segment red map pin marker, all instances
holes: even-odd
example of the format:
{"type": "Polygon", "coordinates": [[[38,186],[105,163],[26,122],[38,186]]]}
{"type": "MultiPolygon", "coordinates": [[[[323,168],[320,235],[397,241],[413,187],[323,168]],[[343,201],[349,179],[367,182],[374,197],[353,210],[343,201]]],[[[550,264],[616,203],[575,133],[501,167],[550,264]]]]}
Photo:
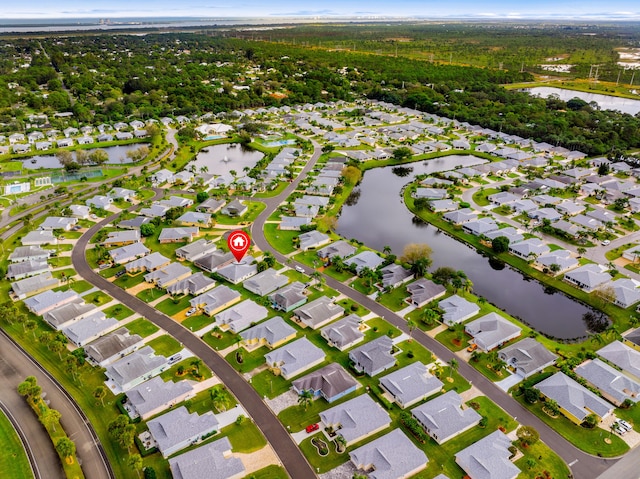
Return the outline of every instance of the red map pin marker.
{"type": "Polygon", "coordinates": [[[249,249],[250,245],[250,238],[248,234],[241,230],[236,230],[229,235],[227,239],[227,243],[230,250],[238,262],[242,259],[249,249]]]}

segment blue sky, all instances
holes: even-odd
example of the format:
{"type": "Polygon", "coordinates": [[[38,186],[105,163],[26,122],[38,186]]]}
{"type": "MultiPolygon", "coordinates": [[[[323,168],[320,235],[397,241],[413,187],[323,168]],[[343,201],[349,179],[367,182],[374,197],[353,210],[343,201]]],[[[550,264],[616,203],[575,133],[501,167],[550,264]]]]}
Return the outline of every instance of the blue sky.
{"type": "Polygon", "coordinates": [[[397,16],[444,17],[525,18],[556,18],[571,19],[608,18],[640,20],[640,2],[631,0],[611,0],[606,2],[589,0],[535,0],[531,2],[498,0],[459,0],[448,2],[429,0],[401,0],[397,1],[381,0],[327,0],[311,2],[296,0],[281,0],[277,2],[267,2],[256,0],[235,0],[226,2],[205,0],[32,0],[21,2],[11,2],[5,0],[0,11],[0,19],[13,18],[68,18],[91,17],[95,18],[144,17],[226,17],[303,16],[397,16]]]}

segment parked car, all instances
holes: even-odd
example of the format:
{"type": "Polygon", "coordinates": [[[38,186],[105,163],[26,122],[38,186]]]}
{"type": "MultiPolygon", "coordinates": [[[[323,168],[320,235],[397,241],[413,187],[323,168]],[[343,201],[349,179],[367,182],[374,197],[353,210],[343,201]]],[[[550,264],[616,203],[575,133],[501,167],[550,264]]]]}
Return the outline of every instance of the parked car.
{"type": "Polygon", "coordinates": [[[478,346],[477,344],[473,343],[469,345],[467,349],[468,352],[472,352],[476,350],[478,346]]]}
{"type": "Polygon", "coordinates": [[[307,433],[310,433],[319,430],[319,424],[317,423],[309,425],[305,429],[307,433]]]}
{"type": "Polygon", "coordinates": [[[197,309],[196,307],[192,307],[192,308],[188,310],[185,314],[185,316],[189,317],[197,311],[197,309]]]}
{"type": "Polygon", "coordinates": [[[297,265],[295,266],[295,270],[301,273],[304,273],[305,271],[301,266],[297,265]]]}
{"type": "Polygon", "coordinates": [[[619,419],[618,422],[619,423],[624,426],[628,429],[632,429],[632,428],[631,424],[626,421],[622,419],[619,419]]]}
{"type": "Polygon", "coordinates": [[[610,240],[606,239],[607,240],[603,240],[601,244],[604,246],[608,246],[610,244],[610,240]]]}
{"type": "Polygon", "coordinates": [[[118,271],[115,275],[116,278],[118,278],[122,276],[126,273],[126,270],[123,269],[123,270],[118,271]]]}

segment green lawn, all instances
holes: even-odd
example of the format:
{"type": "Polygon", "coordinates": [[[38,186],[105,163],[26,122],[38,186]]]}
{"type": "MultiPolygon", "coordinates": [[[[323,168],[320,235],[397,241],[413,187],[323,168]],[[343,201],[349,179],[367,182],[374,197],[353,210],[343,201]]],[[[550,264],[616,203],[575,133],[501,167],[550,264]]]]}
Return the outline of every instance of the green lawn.
{"type": "Polygon", "coordinates": [[[348,461],[349,457],[348,450],[346,450],[340,454],[336,453],[335,442],[328,440],[323,433],[318,433],[310,437],[304,439],[299,446],[301,450],[307,458],[312,467],[319,471],[319,473],[324,473],[348,461]],[[329,453],[325,456],[320,456],[318,453],[317,448],[311,443],[314,438],[322,439],[328,447],[329,453]]]}
{"type": "Polygon", "coordinates": [[[378,297],[377,301],[386,307],[390,309],[395,312],[399,311],[407,307],[408,303],[404,300],[409,297],[405,285],[402,285],[397,288],[395,288],[388,293],[383,294],[378,297]]]}
{"type": "Polygon", "coordinates": [[[48,259],[48,263],[54,268],[66,266],[71,266],[71,257],[64,256],[66,257],[53,257],[48,259]]]}
{"type": "Polygon", "coordinates": [[[471,338],[462,331],[460,334],[458,330],[452,330],[446,329],[435,336],[436,339],[448,348],[453,351],[459,351],[463,349],[468,346],[468,341],[471,338]]]}
{"type": "Polygon", "coordinates": [[[147,303],[154,301],[165,295],[165,291],[160,289],[156,287],[152,287],[152,288],[141,291],[136,294],[136,297],[147,303]]]}
{"type": "Polygon", "coordinates": [[[120,271],[124,270],[124,266],[120,265],[115,265],[117,266],[110,267],[106,269],[99,270],[98,273],[101,277],[106,278],[110,278],[114,276],[120,271]]]}
{"type": "Polygon", "coordinates": [[[197,413],[201,415],[209,411],[213,411],[217,413],[234,408],[237,404],[236,399],[229,392],[224,385],[220,384],[212,387],[204,391],[197,393],[195,397],[185,401],[185,406],[190,413],[197,413]],[[212,403],[211,392],[216,390],[222,390],[225,399],[216,405],[212,403]]]}
{"type": "Polygon", "coordinates": [[[123,289],[127,289],[142,283],[144,280],[144,275],[146,274],[141,272],[134,275],[125,274],[115,280],[114,280],[113,284],[123,289]]]}
{"type": "Polygon", "coordinates": [[[395,355],[399,369],[409,364],[417,361],[426,364],[431,363],[434,359],[431,353],[419,343],[414,340],[406,340],[396,345],[401,351],[395,355]]]}
{"type": "Polygon", "coordinates": [[[189,317],[184,320],[181,324],[192,331],[197,331],[210,324],[214,322],[214,318],[204,314],[197,314],[189,317]]]}
{"type": "Polygon", "coordinates": [[[146,319],[144,318],[139,318],[127,323],[126,327],[130,332],[132,334],[137,334],[144,338],[158,331],[159,329],[158,327],[146,319]]]}
{"type": "Polygon", "coordinates": [[[615,457],[623,454],[629,450],[629,446],[619,437],[615,434],[611,434],[599,428],[589,429],[576,425],[561,415],[555,418],[550,417],[542,409],[542,402],[540,401],[532,405],[527,404],[524,400],[523,395],[514,395],[515,399],[535,414],[548,425],[570,442],[580,449],[590,454],[606,457],[615,457]],[[611,444],[607,444],[603,439],[608,438],[611,440],[611,444]]]}
{"type": "Polygon", "coordinates": [[[319,422],[320,418],[319,413],[329,408],[342,403],[364,392],[363,388],[359,388],[353,393],[348,394],[344,397],[337,400],[330,404],[323,398],[319,398],[315,400],[308,406],[306,410],[300,405],[295,405],[281,411],[278,415],[278,417],[285,427],[289,427],[291,432],[297,432],[303,430],[307,425],[319,422]]]}
{"type": "Polygon", "coordinates": [[[276,376],[270,370],[266,370],[254,375],[251,379],[251,384],[261,396],[265,396],[272,399],[285,392],[290,389],[291,383],[280,375],[276,376]]]}
{"type": "Polygon", "coordinates": [[[259,450],[267,444],[266,440],[256,425],[250,419],[245,418],[241,425],[233,424],[221,429],[219,437],[227,436],[231,443],[233,452],[250,453],[259,450]]]}
{"type": "Polygon", "coordinates": [[[491,360],[491,356],[489,354],[480,352],[476,360],[470,360],[469,364],[476,369],[493,382],[499,381],[508,377],[509,373],[501,370],[499,375],[493,368],[495,366],[497,366],[495,362],[491,360]]]}
{"type": "Polygon", "coordinates": [[[273,223],[269,223],[264,225],[264,233],[267,240],[274,248],[283,254],[288,254],[297,250],[293,245],[293,239],[299,237],[300,231],[278,230],[278,224],[273,223]]]}
{"type": "Polygon", "coordinates": [[[183,360],[175,364],[170,368],[162,373],[160,376],[164,381],[171,380],[175,382],[186,379],[198,381],[208,379],[212,377],[212,372],[206,365],[200,364],[197,368],[193,363],[199,359],[191,357],[183,360]],[[180,374],[178,370],[183,369],[183,374],[180,374]]]}
{"type": "Polygon", "coordinates": [[[274,465],[270,465],[265,468],[261,469],[250,474],[243,479],[286,479],[289,477],[285,470],[280,466],[274,465]]]}
{"type": "Polygon", "coordinates": [[[225,358],[227,361],[233,368],[242,373],[251,371],[257,367],[265,363],[264,355],[270,350],[265,346],[263,346],[251,352],[247,352],[244,348],[239,348],[238,350],[230,352],[225,358]],[[241,362],[238,361],[239,358],[241,362]]]}
{"type": "Polygon", "coordinates": [[[157,304],[155,308],[168,315],[168,316],[172,316],[190,307],[190,303],[189,302],[192,297],[191,295],[186,295],[176,301],[172,298],[168,298],[157,304]]]}
{"type": "Polygon", "coordinates": [[[93,288],[91,284],[84,280],[79,280],[81,281],[70,281],[69,284],[71,289],[79,294],[83,293],[93,288]]]}
{"type": "Polygon", "coordinates": [[[342,299],[336,303],[344,308],[347,314],[355,314],[359,316],[365,316],[369,314],[369,310],[368,310],[359,304],[354,301],[350,299],[342,299]]]}
{"type": "Polygon", "coordinates": [[[86,295],[83,298],[86,303],[91,303],[97,306],[101,306],[110,302],[113,299],[105,293],[97,291],[86,295]]]}
{"type": "Polygon", "coordinates": [[[232,332],[228,331],[223,332],[214,330],[204,335],[202,338],[205,342],[215,350],[222,350],[236,343],[240,337],[232,332]]]}
{"type": "Polygon", "coordinates": [[[127,307],[121,304],[117,304],[107,308],[103,311],[107,317],[112,317],[119,321],[124,319],[132,315],[133,311],[127,307]]]}
{"type": "Polygon", "coordinates": [[[4,477],[14,479],[29,479],[34,478],[24,449],[20,440],[12,425],[4,414],[0,411],[0,450],[3,452],[0,455],[0,469],[4,477]]]}
{"type": "Polygon", "coordinates": [[[473,194],[472,198],[474,202],[480,206],[489,206],[490,202],[487,197],[494,194],[499,192],[499,190],[495,188],[487,188],[479,190],[473,194]]]}
{"type": "Polygon", "coordinates": [[[265,203],[250,201],[244,201],[245,205],[249,208],[247,212],[241,217],[231,217],[221,214],[217,214],[217,223],[227,225],[246,225],[252,223],[257,217],[266,207],[265,203]]]}
{"type": "Polygon", "coordinates": [[[266,191],[264,192],[259,192],[254,195],[255,198],[265,198],[277,196],[284,191],[284,189],[290,184],[287,182],[281,181],[275,189],[266,191]]]}
{"type": "Polygon", "coordinates": [[[165,334],[153,339],[146,344],[153,348],[156,354],[164,356],[169,357],[178,352],[182,350],[182,346],[177,340],[170,336],[165,334]]]}
{"type": "Polygon", "coordinates": [[[570,471],[565,462],[551,449],[541,441],[538,442],[526,448],[518,447],[525,456],[517,460],[513,463],[522,470],[517,479],[536,479],[540,477],[544,477],[544,471],[548,471],[551,478],[562,478],[569,477],[570,471]],[[530,469],[526,462],[530,459],[534,460],[536,464],[530,469]]]}

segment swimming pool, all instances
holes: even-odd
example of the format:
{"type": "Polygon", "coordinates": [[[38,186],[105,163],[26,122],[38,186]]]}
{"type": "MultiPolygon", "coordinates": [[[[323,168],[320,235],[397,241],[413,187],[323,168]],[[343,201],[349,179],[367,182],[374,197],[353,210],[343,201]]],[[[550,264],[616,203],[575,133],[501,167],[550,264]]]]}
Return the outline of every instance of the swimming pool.
{"type": "Polygon", "coordinates": [[[203,139],[206,141],[214,140],[224,138],[224,136],[218,135],[211,135],[207,136],[203,139]]]}
{"type": "Polygon", "coordinates": [[[287,145],[291,145],[296,143],[296,140],[290,139],[288,140],[280,140],[267,143],[264,144],[265,147],[275,147],[287,145]]]}

